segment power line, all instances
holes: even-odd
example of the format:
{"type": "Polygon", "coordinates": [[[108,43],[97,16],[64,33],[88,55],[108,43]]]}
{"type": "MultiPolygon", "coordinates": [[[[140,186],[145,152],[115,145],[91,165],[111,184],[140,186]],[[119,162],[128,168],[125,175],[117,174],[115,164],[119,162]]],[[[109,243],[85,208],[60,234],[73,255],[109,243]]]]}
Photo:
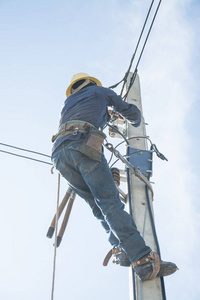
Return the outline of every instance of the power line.
{"type": "Polygon", "coordinates": [[[30,150],[18,147],[15,146],[2,143],[0,143],[0,145],[7,146],[5,147],[10,147],[15,149],[28,152],[43,156],[50,158],[51,158],[51,156],[44,154],[43,153],[30,150]]]}
{"type": "Polygon", "coordinates": [[[54,164],[51,163],[36,159],[26,156],[21,155],[14,153],[2,150],[0,150],[0,152],[1,152],[15,156],[19,157],[24,158],[35,161],[42,163],[47,164],[52,166],[54,164]]]}
{"type": "MultiPolygon", "coordinates": [[[[153,25],[158,11],[162,0],[160,0],[157,7],[155,12],[145,40],[141,51],[134,71],[132,77],[131,77],[129,86],[127,91],[124,97],[123,96],[124,101],[125,101],[130,90],[135,80],[137,73],[137,69],[141,59],[143,53],[153,25]]],[[[110,88],[116,88],[122,81],[123,83],[122,89],[120,94],[121,96],[123,91],[126,81],[127,83],[127,78],[131,68],[139,45],[148,19],[154,2],[154,0],[152,0],[151,4],[146,17],[144,24],[142,29],[137,43],[136,48],[131,59],[127,72],[126,72],[124,77],[121,81],[114,85],[109,87],[110,88]]]]}
{"type": "Polygon", "coordinates": [[[137,43],[136,47],[131,59],[128,69],[123,78],[123,79],[114,85],[113,85],[108,88],[112,88],[112,89],[117,87],[120,83],[124,81],[122,89],[120,94],[122,94],[122,92],[124,88],[124,86],[131,68],[138,48],[144,31],[149,15],[154,2],[154,0],[152,0],[151,4],[149,9],[143,26],[137,43]]]}
{"type": "Polygon", "coordinates": [[[121,91],[120,95],[122,96],[123,91],[125,86],[125,84],[127,80],[127,78],[131,68],[136,54],[142,37],[144,30],[146,26],[147,21],[149,17],[150,13],[151,10],[154,2],[154,0],[152,0],[151,4],[146,17],[144,24],[139,37],[134,53],[132,57],[127,71],[124,77],[123,81],[124,81],[121,91]]]}
{"type": "Polygon", "coordinates": [[[135,80],[137,73],[138,66],[139,64],[143,53],[147,42],[153,25],[159,9],[160,5],[162,1],[162,0],[159,1],[159,2],[153,18],[148,32],[144,43],[139,57],[133,74],[130,80],[130,82],[127,92],[123,98],[124,100],[125,101],[132,86],[135,80]]]}

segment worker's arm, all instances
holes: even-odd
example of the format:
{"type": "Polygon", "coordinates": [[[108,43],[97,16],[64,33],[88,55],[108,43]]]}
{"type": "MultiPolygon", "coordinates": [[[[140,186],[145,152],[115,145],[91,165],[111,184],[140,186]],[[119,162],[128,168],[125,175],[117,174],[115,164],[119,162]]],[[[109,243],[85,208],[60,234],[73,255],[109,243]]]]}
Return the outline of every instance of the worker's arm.
{"type": "Polygon", "coordinates": [[[136,105],[127,103],[122,100],[121,96],[119,96],[113,91],[109,89],[106,89],[106,95],[108,106],[111,106],[115,108],[117,112],[130,121],[130,122],[134,127],[138,127],[140,125],[141,119],[141,113],[139,109],[138,109],[136,105]]]}

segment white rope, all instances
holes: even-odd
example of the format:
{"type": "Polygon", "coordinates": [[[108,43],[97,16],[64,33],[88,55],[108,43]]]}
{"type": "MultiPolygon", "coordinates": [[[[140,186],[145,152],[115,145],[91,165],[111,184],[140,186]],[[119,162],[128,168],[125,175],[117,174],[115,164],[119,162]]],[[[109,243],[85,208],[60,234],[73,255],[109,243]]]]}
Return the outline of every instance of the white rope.
{"type": "Polygon", "coordinates": [[[58,173],[58,181],[57,196],[57,200],[56,215],[55,230],[55,234],[54,251],[53,268],[52,285],[51,296],[51,300],[53,300],[54,296],[54,292],[55,278],[55,273],[56,261],[56,257],[57,241],[57,233],[58,223],[59,207],[60,188],[60,173],[58,173]]]}

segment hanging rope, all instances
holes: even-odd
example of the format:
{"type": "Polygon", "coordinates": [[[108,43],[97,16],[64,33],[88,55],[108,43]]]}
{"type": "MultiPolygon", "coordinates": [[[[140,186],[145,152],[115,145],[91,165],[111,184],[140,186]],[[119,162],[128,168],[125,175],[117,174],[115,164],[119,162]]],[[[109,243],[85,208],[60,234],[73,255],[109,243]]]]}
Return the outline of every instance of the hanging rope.
{"type": "Polygon", "coordinates": [[[58,183],[57,194],[57,198],[56,215],[55,232],[55,238],[54,247],[54,251],[53,268],[52,285],[51,296],[51,300],[53,300],[54,294],[55,277],[56,260],[57,241],[57,232],[58,226],[59,210],[59,205],[60,189],[60,173],[58,173],[58,183]]]}

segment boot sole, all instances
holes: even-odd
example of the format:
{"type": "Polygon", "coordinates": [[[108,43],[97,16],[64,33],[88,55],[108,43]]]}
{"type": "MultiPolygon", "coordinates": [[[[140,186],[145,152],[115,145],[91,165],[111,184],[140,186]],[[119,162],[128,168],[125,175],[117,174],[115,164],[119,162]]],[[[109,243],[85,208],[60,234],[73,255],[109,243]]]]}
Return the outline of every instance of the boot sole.
{"type": "MultiPolygon", "coordinates": [[[[150,277],[152,273],[154,265],[153,261],[152,263],[148,263],[134,268],[135,271],[139,278],[143,281],[149,280],[150,277]]],[[[167,276],[172,274],[179,269],[177,267],[174,263],[169,262],[165,262],[161,261],[160,264],[160,270],[158,274],[157,273],[157,277],[162,277],[167,276]]]]}

